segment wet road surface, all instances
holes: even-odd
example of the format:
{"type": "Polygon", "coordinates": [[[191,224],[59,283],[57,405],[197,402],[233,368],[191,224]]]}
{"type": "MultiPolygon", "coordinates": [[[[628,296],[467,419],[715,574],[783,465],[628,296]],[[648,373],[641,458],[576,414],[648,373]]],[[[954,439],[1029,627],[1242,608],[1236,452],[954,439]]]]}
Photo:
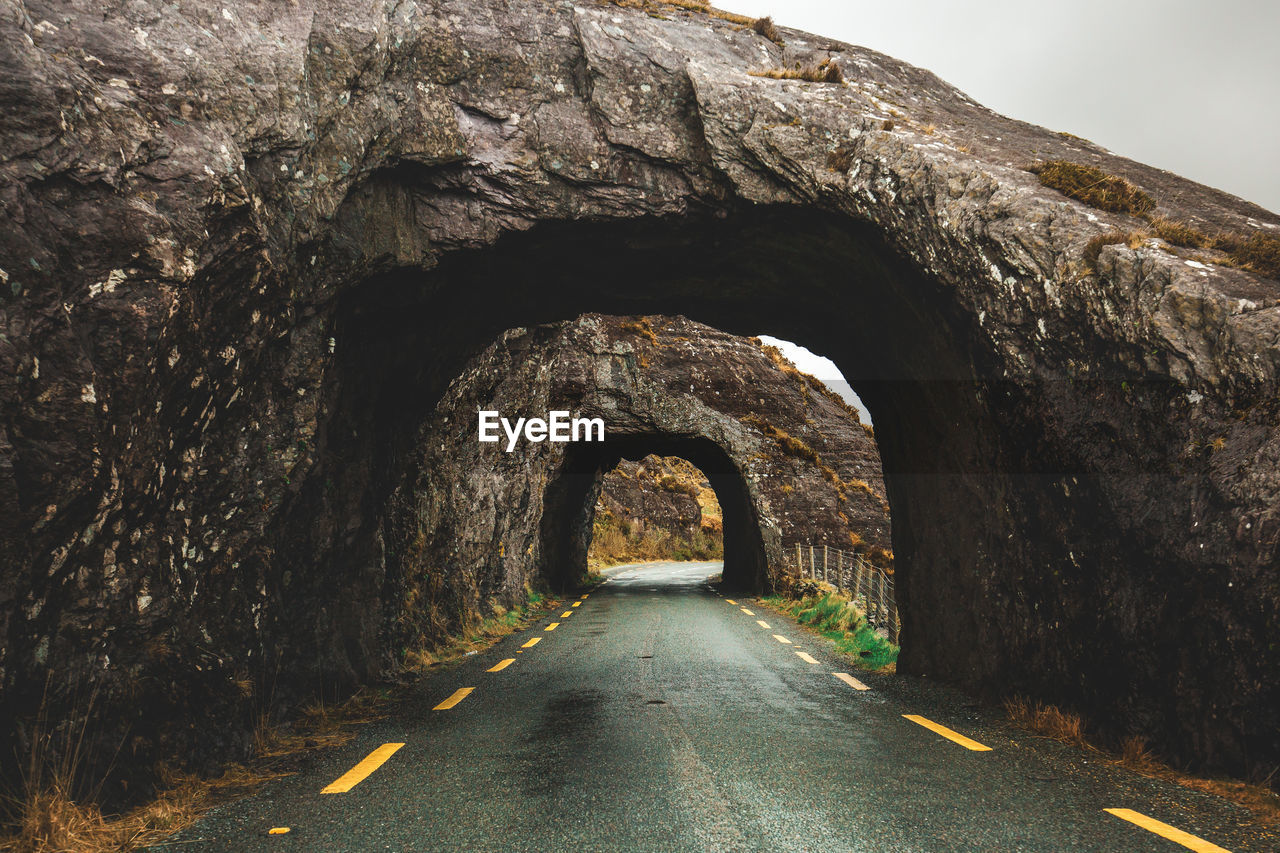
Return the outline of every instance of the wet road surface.
{"type": "Polygon", "coordinates": [[[250,798],[221,807],[155,850],[312,851],[988,851],[1278,851],[1280,838],[1251,824],[1249,813],[1225,801],[1101,763],[1078,749],[1027,735],[958,692],[916,679],[857,671],[820,639],[752,601],[720,596],[705,581],[719,563],[656,563],[611,570],[609,581],[476,656],[433,672],[413,688],[415,699],[390,718],[363,726],[351,744],[315,755],[298,774],[269,784],[250,798]]]}

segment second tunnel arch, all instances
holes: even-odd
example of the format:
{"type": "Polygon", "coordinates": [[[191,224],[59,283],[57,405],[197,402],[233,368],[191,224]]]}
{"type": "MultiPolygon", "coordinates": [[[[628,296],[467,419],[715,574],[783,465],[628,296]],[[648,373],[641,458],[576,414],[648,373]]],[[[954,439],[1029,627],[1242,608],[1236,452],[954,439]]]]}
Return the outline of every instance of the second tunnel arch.
{"type": "Polygon", "coordinates": [[[566,461],[555,480],[548,484],[541,527],[545,577],[559,590],[575,585],[586,569],[595,507],[603,476],[621,460],[639,461],[649,454],[681,457],[696,466],[708,479],[719,502],[724,521],[724,581],[728,586],[761,593],[770,581],[768,574],[770,553],[778,565],[779,531],[762,521],[753,489],[724,448],[706,437],[649,434],[611,437],[600,443],[571,445],[566,452],[566,461]]]}

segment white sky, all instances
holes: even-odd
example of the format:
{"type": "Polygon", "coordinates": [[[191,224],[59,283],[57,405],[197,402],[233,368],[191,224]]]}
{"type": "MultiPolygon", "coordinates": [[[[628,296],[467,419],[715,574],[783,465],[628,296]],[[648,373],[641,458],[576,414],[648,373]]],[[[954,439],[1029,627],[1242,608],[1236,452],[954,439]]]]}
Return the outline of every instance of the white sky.
{"type": "Polygon", "coordinates": [[[1280,91],[1280,3],[1275,0],[1081,0],[1046,2],[1023,0],[879,0],[870,3],[853,0],[720,0],[717,5],[751,16],[772,15],[777,23],[861,45],[931,70],[984,105],[1005,115],[1081,136],[1120,154],[1241,196],[1273,211],[1280,211],[1280,91]]]}
{"type": "Polygon", "coordinates": [[[798,369],[819,379],[857,409],[863,423],[872,424],[870,413],[845,379],[834,362],[794,343],[767,335],[758,336],[764,343],[777,347],[798,369]]]}

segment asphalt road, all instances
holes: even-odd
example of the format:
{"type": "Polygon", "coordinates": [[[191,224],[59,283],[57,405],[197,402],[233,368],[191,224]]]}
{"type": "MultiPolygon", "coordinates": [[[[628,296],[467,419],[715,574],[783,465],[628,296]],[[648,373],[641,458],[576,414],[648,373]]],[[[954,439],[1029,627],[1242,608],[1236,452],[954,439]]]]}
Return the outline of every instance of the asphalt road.
{"type": "Polygon", "coordinates": [[[963,851],[1278,851],[1280,838],[1253,825],[1247,812],[1225,801],[1100,763],[1077,749],[1022,733],[955,691],[915,679],[859,672],[795,623],[749,602],[722,598],[705,583],[719,563],[663,563],[623,568],[583,599],[573,598],[529,629],[421,680],[411,701],[390,718],[363,726],[353,743],[312,757],[301,773],[269,784],[250,798],[221,807],[156,850],[279,851],[963,851]],[[1144,816],[1201,839],[1168,840],[1135,822],[1144,816]],[[848,674],[870,689],[858,690],[834,673],[848,674]],[[947,737],[947,732],[970,739],[969,747],[947,737]],[[1104,810],[1131,809],[1127,820],[1104,810]]]}

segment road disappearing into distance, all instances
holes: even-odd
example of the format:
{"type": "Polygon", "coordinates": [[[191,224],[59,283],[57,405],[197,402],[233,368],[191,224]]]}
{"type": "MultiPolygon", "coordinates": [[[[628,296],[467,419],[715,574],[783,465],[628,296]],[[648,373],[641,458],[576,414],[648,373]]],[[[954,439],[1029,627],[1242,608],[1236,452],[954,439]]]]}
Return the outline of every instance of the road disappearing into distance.
{"type": "Polygon", "coordinates": [[[315,755],[297,775],[270,783],[251,798],[223,806],[155,850],[329,851],[960,851],[1275,851],[1278,838],[1248,822],[1249,813],[1223,800],[1117,768],[1079,749],[1029,735],[957,691],[915,679],[860,671],[791,619],[708,584],[719,563],[653,563],[610,569],[607,583],[568,598],[548,616],[480,653],[430,673],[390,717],[364,726],[352,743],[315,755]]]}

